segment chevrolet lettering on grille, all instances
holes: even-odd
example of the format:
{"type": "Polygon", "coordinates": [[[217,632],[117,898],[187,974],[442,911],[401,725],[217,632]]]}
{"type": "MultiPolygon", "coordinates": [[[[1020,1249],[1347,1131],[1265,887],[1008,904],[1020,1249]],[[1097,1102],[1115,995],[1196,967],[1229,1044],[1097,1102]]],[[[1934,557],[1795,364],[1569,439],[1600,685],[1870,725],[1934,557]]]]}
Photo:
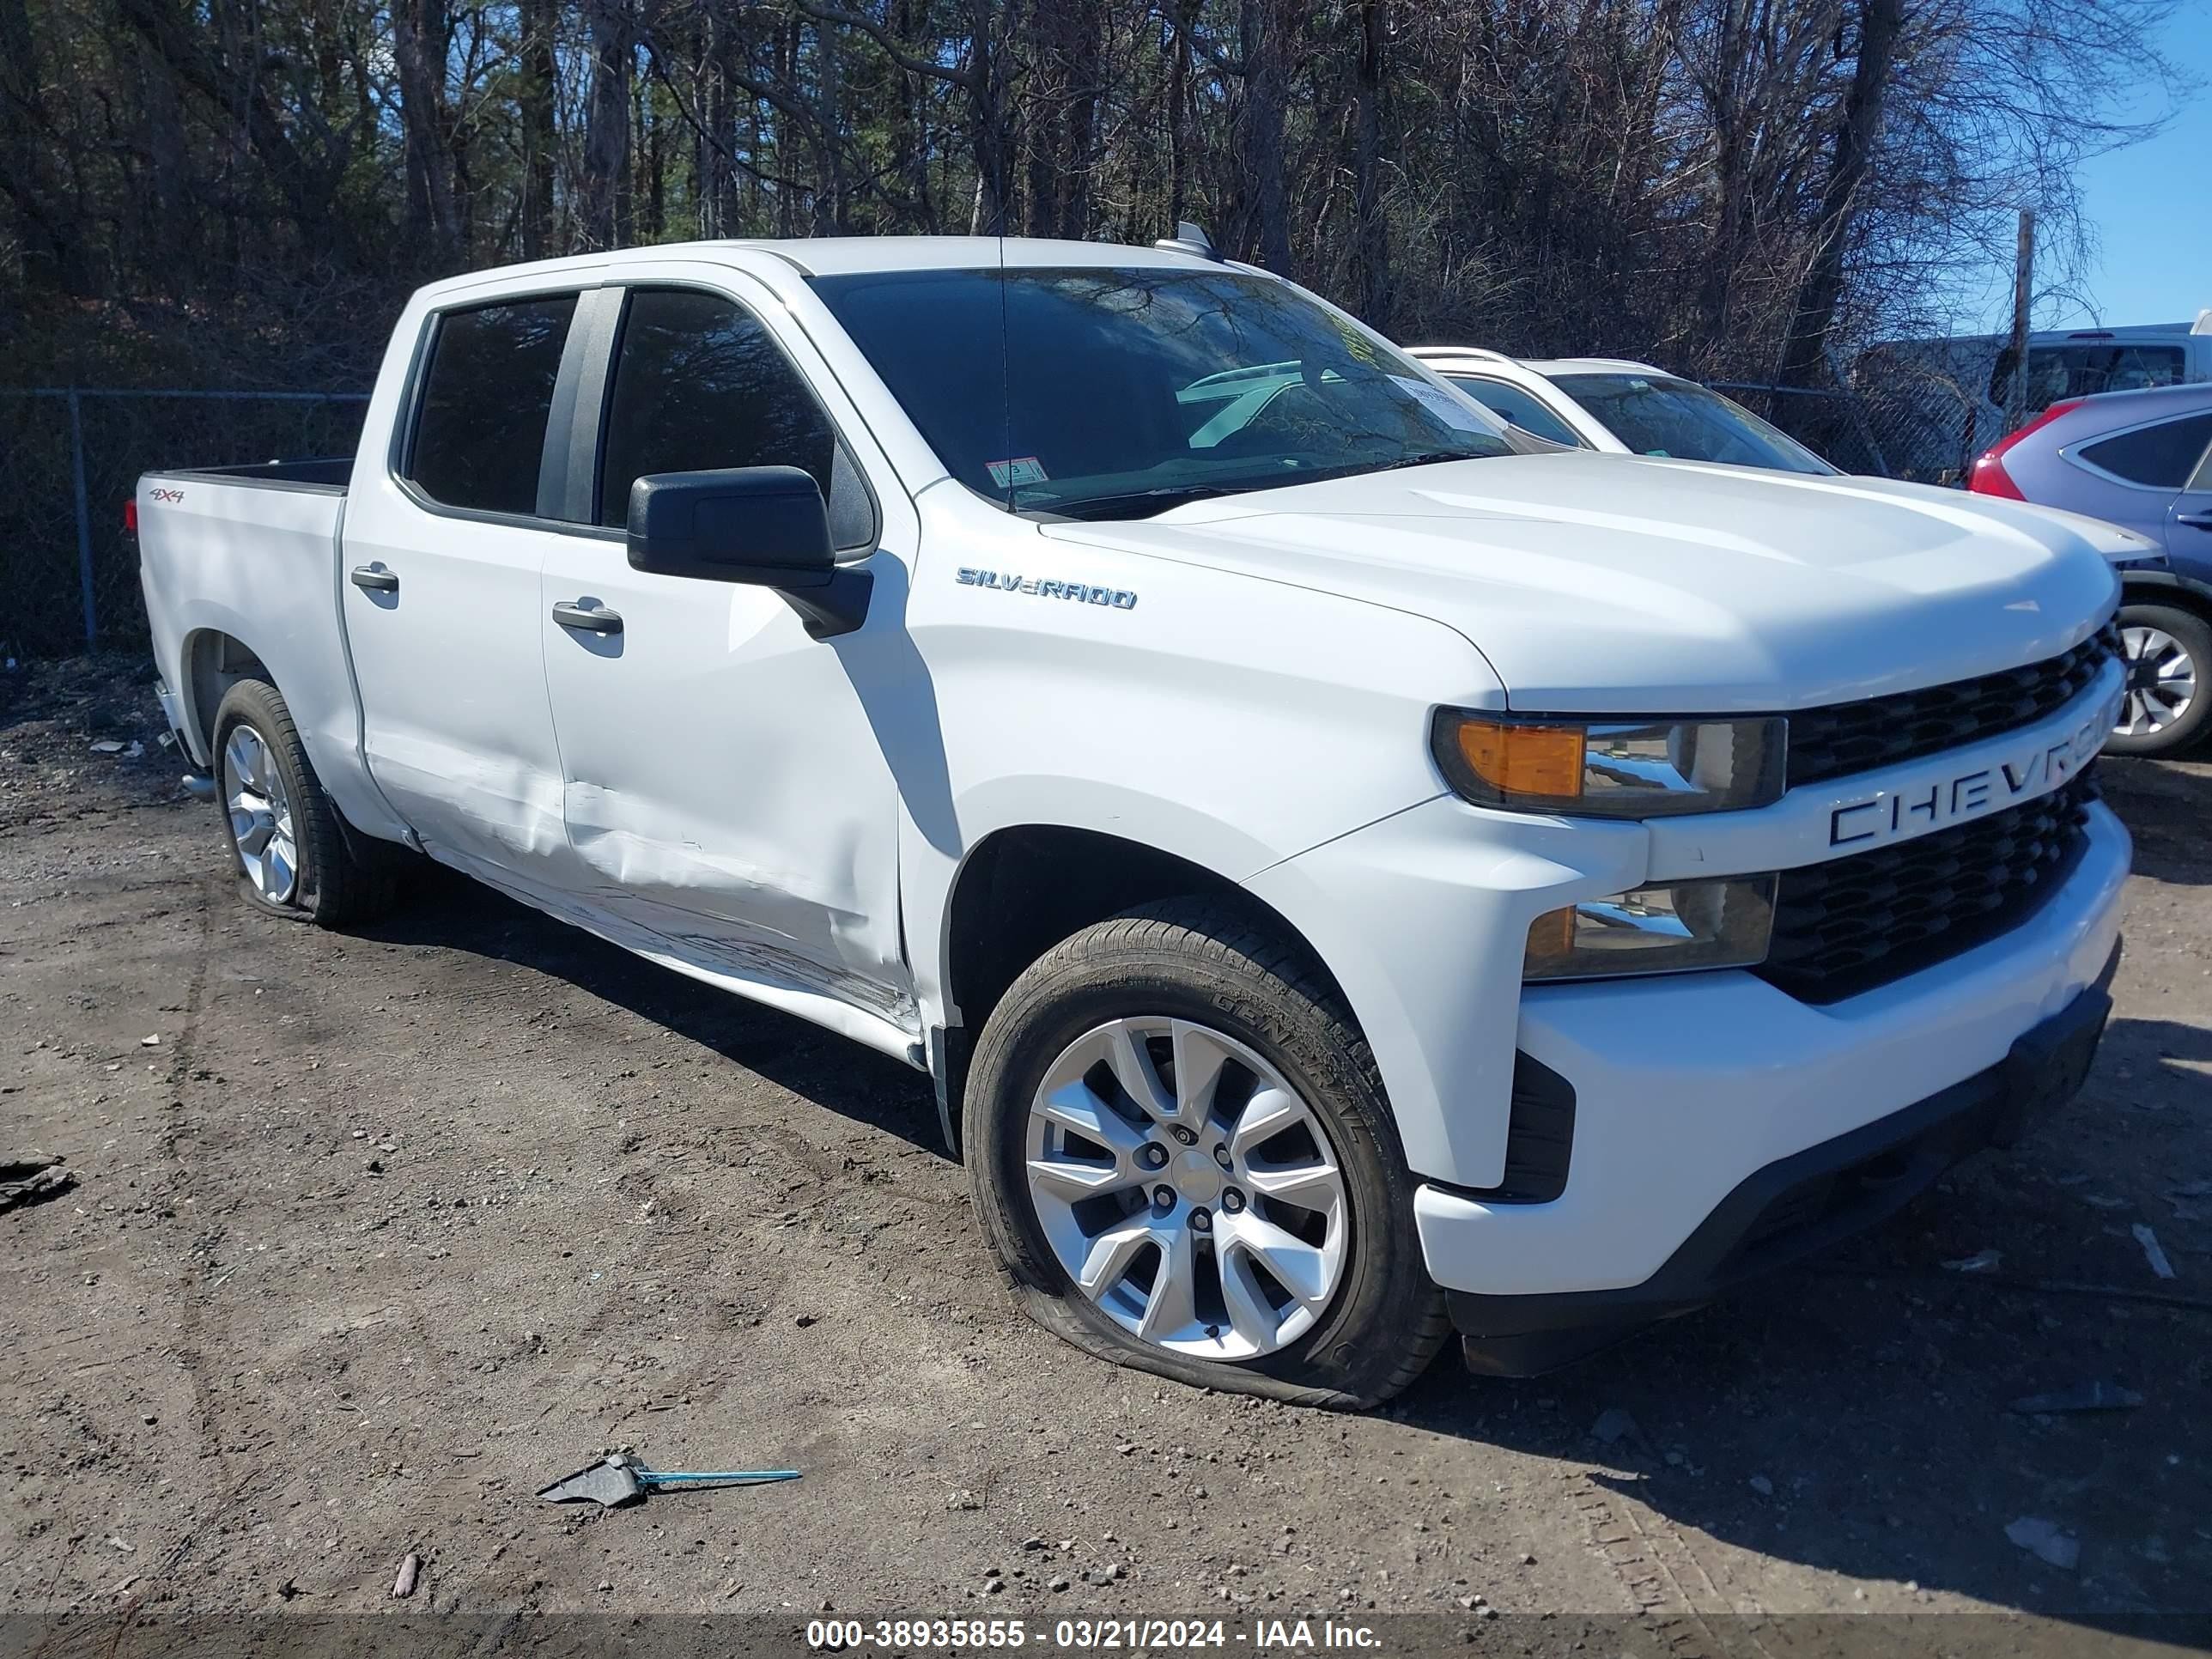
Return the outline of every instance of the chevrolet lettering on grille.
{"type": "Polygon", "coordinates": [[[2096,714],[2057,743],[2039,743],[1990,764],[1922,785],[1878,792],[1835,806],[1830,813],[1830,847],[1862,849],[1911,838],[1948,825],[1966,822],[2042,795],[2060,787],[2094,760],[2118,718],[2117,701],[2100,706],[2096,714]]]}

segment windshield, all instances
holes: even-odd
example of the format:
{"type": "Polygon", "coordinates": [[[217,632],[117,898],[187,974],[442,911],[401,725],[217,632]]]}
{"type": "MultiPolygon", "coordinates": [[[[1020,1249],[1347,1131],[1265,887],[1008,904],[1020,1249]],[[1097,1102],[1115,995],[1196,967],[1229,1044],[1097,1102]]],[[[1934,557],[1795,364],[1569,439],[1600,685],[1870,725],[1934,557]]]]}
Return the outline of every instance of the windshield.
{"type": "Polygon", "coordinates": [[[1695,383],[1668,376],[1593,373],[1561,374],[1550,377],[1634,452],[1648,455],[1826,475],[1838,471],[1809,449],[1728,398],[1695,383]]]}
{"type": "Polygon", "coordinates": [[[1513,453],[1501,429],[1388,344],[1284,283],[1228,270],[1072,268],[904,271],[816,277],[811,283],[955,477],[1017,512],[1079,518],[1144,518],[1188,501],[1390,468],[1513,453]]]}

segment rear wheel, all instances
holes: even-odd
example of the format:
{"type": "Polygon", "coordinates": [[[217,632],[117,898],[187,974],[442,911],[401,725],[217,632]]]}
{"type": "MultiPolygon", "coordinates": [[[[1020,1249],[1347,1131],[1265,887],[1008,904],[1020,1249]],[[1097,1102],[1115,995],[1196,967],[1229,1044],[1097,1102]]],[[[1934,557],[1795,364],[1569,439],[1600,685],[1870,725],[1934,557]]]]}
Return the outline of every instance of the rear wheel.
{"type": "Polygon", "coordinates": [[[1024,1303],[1047,1328],[1098,1356],[1192,1382],[1328,1406],[1364,1406],[1394,1395],[1419,1375],[1448,1333],[1442,1298],[1425,1271],[1413,1222],[1413,1188],[1364,1038],[1305,956],[1223,906],[1191,901],[1144,908],[1085,930],[1055,947],[1015,981],[983,1028],[968,1085],[965,1127],[980,1213],[1024,1303]]]}
{"type": "Polygon", "coordinates": [[[2203,678],[2212,669],[2212,624],[2194,612],[2164,604],[2127,604],[2118,616],[2128,678],[2121,720],[2106,746],[2113,753],[2142,756],[2171,755],[2188,747],[2203,735],[2212,706],[2203,678]]]}
{"type": "Polygon", "coordinates": [[[368,921],[388,910],[395,901],[400,849],[358,837],[346,827],[317,778],[289,712],[276,688],[262,680],[242,680],[232,685],[219,705],[213,729],[217,802],[243,896],[252,907],[270,914],[336,927],[368,921]]]}

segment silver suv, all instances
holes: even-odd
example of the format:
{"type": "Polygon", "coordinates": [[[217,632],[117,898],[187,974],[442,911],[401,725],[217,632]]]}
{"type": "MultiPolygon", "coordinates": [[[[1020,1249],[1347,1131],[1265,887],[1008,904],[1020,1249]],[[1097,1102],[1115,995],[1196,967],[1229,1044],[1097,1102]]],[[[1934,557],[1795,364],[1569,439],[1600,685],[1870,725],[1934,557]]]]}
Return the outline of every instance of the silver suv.
{"type": "Polygon", "coordinates": [[[2204,736],[2212,702],[2202,682],[2212,665],[2212,385],[2195,384],[2087,396],[2053,403],[2039,417],[2004,439],[1974,462],[1968,484],[1972,491],[2083,513],[2141,533],[2164,550],[2163,560],[2124,570],[2124,603],[2119,618],[2130,673],[2123,722],[2109,745],[2116,753],[2175,753],[2204,736]]]}

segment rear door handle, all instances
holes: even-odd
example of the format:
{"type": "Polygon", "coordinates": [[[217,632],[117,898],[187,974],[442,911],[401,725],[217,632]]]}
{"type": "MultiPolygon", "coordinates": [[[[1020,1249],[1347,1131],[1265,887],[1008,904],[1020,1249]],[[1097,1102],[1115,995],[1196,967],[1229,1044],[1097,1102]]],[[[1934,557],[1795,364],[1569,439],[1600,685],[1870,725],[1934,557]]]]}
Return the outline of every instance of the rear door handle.
{"type": "Polygon", "coordinates": [[[574,630],[604,635],[616,634],[623,631],[623,620],[618,613],[603,608],[587,609],[571,602],[559,602],[553,605],[551,614],[554,620],[562,627],[574,630]]]}
{"type": "Polygon", "coordinates": [[[2180,514],[2177,515],[2176,521],[2180,524],[2204,530],[2212,530],[2212,512],[2180,514]]]}
{"type": "Polygon", "coordinates": [[[396,592],[400,585],[397,573],[375,566],[359,566],[353,568],[349,574],[349,580],[357,587],[368,592],[396,592]]]}

